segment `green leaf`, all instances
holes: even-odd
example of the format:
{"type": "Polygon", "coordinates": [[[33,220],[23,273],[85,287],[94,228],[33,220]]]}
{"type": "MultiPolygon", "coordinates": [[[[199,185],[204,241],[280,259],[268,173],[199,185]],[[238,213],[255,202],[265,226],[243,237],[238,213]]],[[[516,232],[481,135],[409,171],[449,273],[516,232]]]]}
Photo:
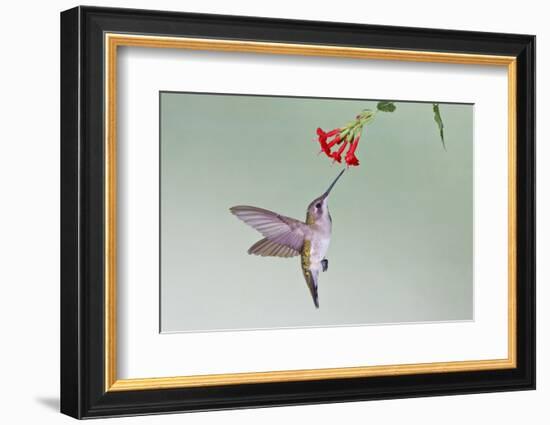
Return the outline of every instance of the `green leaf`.
{"type": "Polygon", "coordinates": [[[434,119],[438,126],[441,140],[444,150],[446,150],[446,147],[444,137],[444,126],[439,107],[439,104],[435,103],[433,105],[434,119]]]}
{"type": "Polygon", "coordinates": [[[394,112],[396,108],[395,104],[393,102],[387,101],[379,101],[377,105],[377,109],[383,112],[394,112]]]}

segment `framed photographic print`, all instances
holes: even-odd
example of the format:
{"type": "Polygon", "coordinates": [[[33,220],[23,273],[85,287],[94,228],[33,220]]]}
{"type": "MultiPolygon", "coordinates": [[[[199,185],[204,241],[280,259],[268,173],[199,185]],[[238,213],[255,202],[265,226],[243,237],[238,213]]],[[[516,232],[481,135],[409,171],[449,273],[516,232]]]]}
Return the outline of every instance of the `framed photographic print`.
{"type": "Polygon", "coordinates": [[[61,13],[61,193],[62,197],[61,366],[61,412],[77,418],[98,417],[531,389],[535,388],[535,112],[535,36],[119,9],[79,7],[61,13]]]}

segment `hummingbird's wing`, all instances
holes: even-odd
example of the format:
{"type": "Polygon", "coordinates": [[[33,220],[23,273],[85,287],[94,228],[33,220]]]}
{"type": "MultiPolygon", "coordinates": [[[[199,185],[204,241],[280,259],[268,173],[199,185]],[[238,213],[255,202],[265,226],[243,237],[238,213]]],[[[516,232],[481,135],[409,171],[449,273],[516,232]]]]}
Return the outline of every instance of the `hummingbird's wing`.
{"type": "Polygon", "coordinates": [[[260,240],[250,247],[248,251],[249,254],[264,256],[273,256],[278,257],[287,258],[299,255],[301,253],[290,247],[273,242],[266,238],[260,240]]]}
{"type": "Polygon", "coordinates": [[[304,239],[309,231],[308,225],[298,220],[288,217],[286,217],[271,211],[251,206],[235,206],[229,209],[235,215],[244,222],[259,231],[265,238],[252,246],[249,250],[249,254],[289,257],[287,256],[298,255],[301,251],[304,243],[304,239]],[[281,249],[285,247],[289,249],[281,249]]]}

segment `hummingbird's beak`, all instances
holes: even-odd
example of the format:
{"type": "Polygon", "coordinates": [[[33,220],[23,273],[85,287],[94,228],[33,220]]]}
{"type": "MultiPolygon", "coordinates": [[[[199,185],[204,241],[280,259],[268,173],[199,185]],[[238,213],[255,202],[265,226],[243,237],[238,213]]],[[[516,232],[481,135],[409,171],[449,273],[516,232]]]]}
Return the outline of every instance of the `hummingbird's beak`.
{"type": "Polygon", "coordinates": [[[330,193],[332,189],[340,177],[341,177],[345,170],[345,167],[338,175],[326,191],[322,196],[323,199],[327,197],[330,193]]]}

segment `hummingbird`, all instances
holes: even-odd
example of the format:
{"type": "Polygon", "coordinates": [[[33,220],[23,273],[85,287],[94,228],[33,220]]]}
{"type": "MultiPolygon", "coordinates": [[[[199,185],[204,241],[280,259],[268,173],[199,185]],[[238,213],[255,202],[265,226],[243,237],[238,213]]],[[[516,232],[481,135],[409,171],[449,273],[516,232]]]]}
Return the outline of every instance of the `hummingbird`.
{"type": "Polygon", "coordinates": [[[248,250],[248,254],[255,255],[287,258],[300,255],[302,272],[315,306],[319,309],[318,278],[320,271],[328,271],[328,261],[325,257],[329,247],[332,231],[332,219],[328,209],[328,197],[334,186],[345,170],[344,168],[333,181],[325,192],[310,203],[307,209],[305,222],[264,209],[252,206],[240,205],[231,207],[230,210],[235,216],[261,233],[265,237],[251,246],[248,250]]]}

